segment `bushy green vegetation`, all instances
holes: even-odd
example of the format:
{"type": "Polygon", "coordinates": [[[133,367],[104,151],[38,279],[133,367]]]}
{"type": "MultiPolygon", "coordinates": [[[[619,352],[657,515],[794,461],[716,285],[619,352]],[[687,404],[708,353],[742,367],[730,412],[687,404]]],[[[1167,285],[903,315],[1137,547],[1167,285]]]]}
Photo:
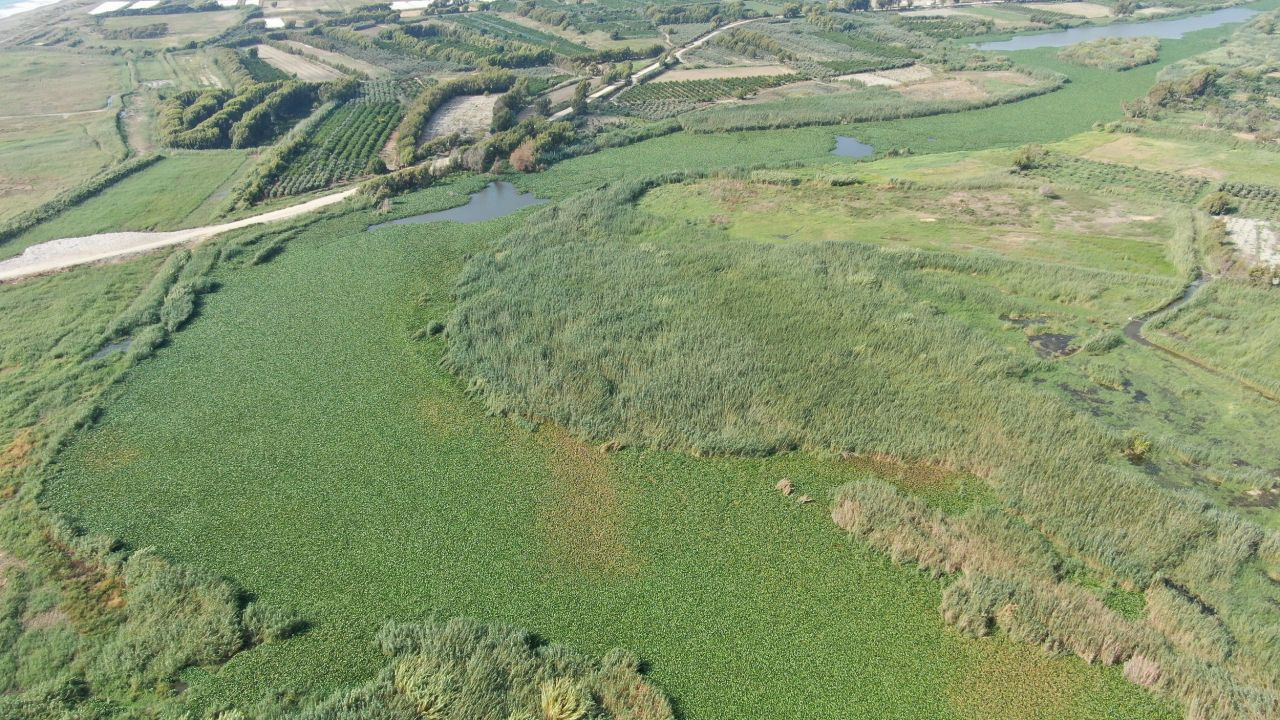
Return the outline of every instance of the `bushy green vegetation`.
{"type": "MultiPolygon", "coordinates": [[[[865,473],[842,459],[793,454],[764,459],[699,459],[676,453],[626,451],[604,455],[550,428],[533,434],[486,413],[439,364],[444,340],[418,332],[449,316],[453,282],[467,255],[527,221],[515,216],[485,225],[421,225],[362,232],[377,215],[363,213],[311,226],[270,263],[240,271],[224,266],[219,292],[205,298],[200,317],[135,374],[96,428],[73,445],[51,499],[93,525],[236,578],[265,602],[296,607],[313,626],[303,637],[243,654],[216,674],[189,671],[186,698],[215,707],[244,702],[269,689],[332,690],[366,683],[389,662],[368,642],[388,617],[476,616],[525,628],[600,657],[618,645],[632,649],[650,664],[652,680],[675,695],[684,718],[775,718],[793,711],[798,696],[813,713],[924,718],[1087,718],[1113,711],[1132,718],[1170,718],[1172,711],[1122,683],[1119,675],[1072,660],[1044,658],[1002,640],[968,641],[945,629],[937,614],[941,589],[926,578],[894,567],[835,531],[820,503],[802,505],[772,489],[780,477],[793,477],[802,492],[817,497],[865,473]],[[131,461],[111,462],[112,448],[141,448],[131,461]],[[335,578],[369,592],[328,593],[335,578]],[[194,503],[161,527],[150,518],[194,503]],[[1016,678],[1017,694],[988,690],[1016,678]],[[180,472],[172,465],[176,447],[186,447],[180,472]],[[229,474],[227,457],[245,459],[229,474]],[[780,603],[778,586],[794,588],[780,603]],[[157,474],[175,479],[157,488],[157,474]],[[814,671],[796,674],[797,661],[814,671]]],[[[444,185],[394,203],[398,215],[460,203],[483,179],[444,185]]],[[[935,480],[935,495],[961,494],[935,480]]]]}
{"type": "Polygon", "coordinates": [[[873,87],[849,92],[801,97],[793,97],[743,105],[711,108],[694,112],[680,118],[682,125],[687,131],[704,133],[751,129],[798,127],[809,125],[834,125],[888,120],[972,110],[988,106],[1011,103],[1055,91],[1066,82],[1067,77],[1052,73],[1038,73],[1032,81],[977,98],[964,98],[933,100],[916,98],[882,87],[873,87]]]}
{"type": "Polygon", "coordinates": [[[1127,70],[1138,66],[1155,62],[1159,56],[1159,39],[1152,37],[1139,37],[1133,38],[1109,37],[1075,44],[1064,49],[1059,53],[1059,57],[1069,62],[1112,70],[1127,70]]]}
{"type": "Polygon", "coordinates": [[[196,149],[253,147],[268,142],[293,122],[309,113],[319,96],[319,85],[294,81],[270,83],[245,84],[239,93],[233,96],[222,90],[186,91],[177,94],[165,102],[160,111],[158,131],[164,144],[171,147],[196,149]]]}
{"type": "Polygon", "coordinates": [[[398,102],[380,102],[369,100],[356,100],[345,104],[321,123],[307,140],[305,149],[288,163],[287,170],[282,173],[269,192],[272,197],[303,193],[385,171],[385,166],[379,156],[400,118],[401,109],[398,102]]]}
{"type": "MultiPolygon", "coordinates": [[[[938,253],[875,251],[857,242],[815,244],[728,240],[711,229],[660,223],[624,207],[648,187],[642,184],[594,193],[547,212],[468,265],[458,285],[459,305],[449,324],[447,361],[496,412],[563,423],[590,441],[687,449],[699,454],[749,454],[803,448],[875,453],[966,468],[989,478],[1005,503],[1068,555],[1127,587],[1144,588],[1169,577],[1219,618],[1234,648],[1226,673],[1186,656],[1183,640],[1161,629],[1157,646],[1122,644],[1109,653],[1094,653],[1109,635],[1107,623],[1091,624],[1088,605],[1068,601],[1071,589],[1010,589],[1015,599],[1029,593],[1015,635],[1036,638],[1029,628],[1049,617],[1060,593],[1071,628],[1050,629],[1040,638],[1092,661],[1117,662],[1140,657],[1161,669],[1143,680],[1212,718],[1265,718],[1277,709],[1275,637],[1258,637],[1260,619],[1277,596],[1261,586],[1279,559],[1276,536],[1192,498],[1163,491],[1121,462],[1145,463],[1132,437],[1109,431],[1022,379],[1037,370],[1030,349],[1013,350],[982,334],[983,316],[1061,312],[1061,306],[1099,303],[1107,286],[1144,287],[1136,278],[1086,280],[1088,275],[983,257],[971,259],[938,253]],[[949,389],[942,397],[930,390],[940,382],[949,389]],[[544,277],[567,278],[551,288],[544,277]]],[[[1129,309],[1112,316],[1120,322],[1144,304],[1129,309]]]]}
{"type": "Polygon", "coordinates": [[[1280,309],[1275,290],[1268,285],[1261,287],[1234,280],[1220,280],[1208,284],[1193,301],[1176,313],[1156,320],[1149,327],[1159,342],[1216,367],[1240,376],[1276,394],[1280,394],[1280,359],[1274,351],[1274,335],[1280,316],[1280,309]]]}
{"type": "Polygon", "coordinates": [[[790,74],[789,74],[647,83],[624,91],[613,100],[614,104],[633,114],[652,119],[658,119],[671,116],[717,100],[732,98],[744,98],[761,89],[782,85],[802,79],[800,75],[790,74]]]}
{"type": "Polygon", "coordinates": [[[640,675],[640,659],[623,651],[613,651],[600,660],[590,659],[561,646],[544,644],[524,630],[483,625],[471,620],[457,619],[424,626],[390,623],[378,633],[378,646],[392,661],[376,680],[356,689],[339,693],[298,716],[302,720],[354,720],[375,716],[392,720],[416,720],[425,716],[442,720],[502,720],[540,717],[556,720],[673,720],[670,702],[640,675]]]}
{"type": "Polygon", "coordinates": [[[569,41],[557,35],[542,32],[505,19],[496,15],[483,13],[461,14],[449,18],[449,21],[501,38],[511,39],[537,46],[542,46],[561,56],[572,57],[587,55],[593,52],[590,48],[569,41]]]}

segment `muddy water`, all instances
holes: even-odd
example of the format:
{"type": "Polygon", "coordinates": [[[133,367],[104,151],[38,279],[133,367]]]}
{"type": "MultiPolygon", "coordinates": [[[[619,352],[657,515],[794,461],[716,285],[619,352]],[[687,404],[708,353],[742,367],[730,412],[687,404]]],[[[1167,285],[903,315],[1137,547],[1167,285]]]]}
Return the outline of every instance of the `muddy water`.
{"type": "Polygon", "coordinates": [[[859,158],[872,156],[875,152],[874,147],[861,142],[854,138],[845,136],[836,136],[836,144],[833,154],[838,156],[859,158]]]}
{"type": "Polygon", "coordinates": [[[1155,20],[1140,22],[1113,23],[1108,25],[1079,27],[1057,32],[1024,34],[1015,36],[1008,40],[972,44],[972,47],[983,50],[1002,51],[1026,50],[1049,47],[1064,47],[1085,41],[1108,37],[1155,37],[1165,39],[1177,39],[1189,32],[1213,28],[1232,23],[1242,22],[1258,14],[1256,10],[1236,7],[1220,9],[1207,13],[1165,20],[1155,20]]]}
{"type": "Polygon", "coordinates": [[[371,231],[390,226],[445,221],[468,223],[481,222],[505,216],[525,207],[546,203],[531,193],[521,193],[512,183],[499,181],[491,183],[479,192],[471,194],[467,204],[446,210],[412,216],[370,226],[366,229],[371,231]]]}
{"type": "Polygon", "coordinates": [[[131,337],[126,339],[110,343],[104,346],[91,356],[92,360],[100,359],[115,353],[122,353],[128,351],[132,343],[131,337]]]}
{"type": "Polygon", "coordinates": [[[1126,337],[1141,345],[1149,347],[1158,347],[1143,337],[1142,332],[1144,325],[1153,318],[1176,310],[1190,301],[1207,281],[1206,277],[1202,275],[1188,285],[1181,296],[1161,309],[1151,313],[1133,318],[1125,325],[1123,332],[1126,337]]]}

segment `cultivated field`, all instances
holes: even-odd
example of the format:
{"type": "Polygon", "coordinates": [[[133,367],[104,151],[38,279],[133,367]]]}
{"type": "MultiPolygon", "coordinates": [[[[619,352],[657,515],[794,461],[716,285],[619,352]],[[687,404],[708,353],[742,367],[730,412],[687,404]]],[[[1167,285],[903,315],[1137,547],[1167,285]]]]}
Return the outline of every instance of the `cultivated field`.
{"type": "Polygon", "coordinates": [[[303,56],[291,54],[269,45],[257,45],[258,53],[261,59],[290,76],[310,82],[325,82],[345,77],[343,73],[333,67],[307,58],[303,56]]]}
{"type": "Polygon", "coordinates": [[[363,73],[374,79],[386,77],[390,75],[389,71],[376,65],[342,54],[321,49],[297,41],[285,41],[287,45],[302,51],[305,55],[309,55],[324,61],[331,65],[341,67],[348,67],[363,73]]]}
{"type": "Polygon", "coordinates": [[[685,69],[677,69],[663,73],[650,82],[657,83],[696,80],[732,78],[745,78],[750,77],[793,74],[794,70],[784,65],[747,65],[741,66],[685,69]]]}
{"type": "Polygon", "coordinates": [[[492,120],[493,109],[498,98],[498,94],[462,96],[451,99],[439,110],[430,117],[425,129],[424,138],[429,139],[445,136],[455,133],[463,133],[476,137],[480,137],[487,133],[492,120]]]}

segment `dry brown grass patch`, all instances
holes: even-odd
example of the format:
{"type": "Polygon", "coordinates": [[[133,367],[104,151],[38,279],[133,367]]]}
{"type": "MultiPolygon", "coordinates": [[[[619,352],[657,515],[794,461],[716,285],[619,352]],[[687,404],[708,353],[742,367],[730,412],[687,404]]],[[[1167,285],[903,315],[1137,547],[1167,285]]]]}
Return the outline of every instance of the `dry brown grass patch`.
{"type": "Polygon", "coordinates": [[[16,433],[13,439],[9,444],[0,454],[0,476],[8,475],[25,467],[30,463],[31,452],[34,448],[32,428],[24,428],[16,433]]]}
{"type": "Polygon", "coordinates": [[[908,492],[950,490],[958,488],[966,474],[953,468],[922,462],[908,462],[883,454],[862,454],[844,453],[840,456],[853,467],[888,481],[908,492]]]}
{"type": "Polygon", "coordinates": [[[620,574],[633,572],[638,562],[626,543],[625,502],[612,476],[608,456],[572,437],[563,428],[552,428],[540,434],[550,449],[551,480],[546,499],[539,509],[536,522],[544,538],[549,562],[560,568],[579,572],[620,574]]]}

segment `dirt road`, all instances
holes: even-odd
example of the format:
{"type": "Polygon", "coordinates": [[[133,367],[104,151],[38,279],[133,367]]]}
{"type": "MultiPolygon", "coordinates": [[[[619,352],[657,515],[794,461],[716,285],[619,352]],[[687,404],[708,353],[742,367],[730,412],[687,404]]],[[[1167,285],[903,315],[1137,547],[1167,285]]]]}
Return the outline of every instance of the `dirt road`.
{"type": "Polygon", "coordinates": [[[54,240],[29,247],[21,254],[0,263],[0,282],[13,281],[21,278],[53,272],[77,266],[141,253],[160,248],[191,242],[198,242],[235,229],[288,219],[340,202],[357,192],[357,187],[345,191],[324,196],[296,205],[222,224],[165,232],[117,232],[54,240]]]}
{"type": "MultiPolygon", "coordinates": [[[[663,62],[657,61],[635,72],[628,78],[603,87],[588,96],[588,102],[601,100],[607,98],[629,85],[636,84],[665,71],[667,67],[663,62]]],[[[684,53],[697,48],[723,32],[736,27],[759,20],[764,18],[752,18],[734,22],[720,27],[691,41],[674,52],[673,57],[679,62],[683,62],[684,53]]],[[[552,120],[564,118],[572,113],[572,108],[566,108],[550,116],[552,120]]]]}

